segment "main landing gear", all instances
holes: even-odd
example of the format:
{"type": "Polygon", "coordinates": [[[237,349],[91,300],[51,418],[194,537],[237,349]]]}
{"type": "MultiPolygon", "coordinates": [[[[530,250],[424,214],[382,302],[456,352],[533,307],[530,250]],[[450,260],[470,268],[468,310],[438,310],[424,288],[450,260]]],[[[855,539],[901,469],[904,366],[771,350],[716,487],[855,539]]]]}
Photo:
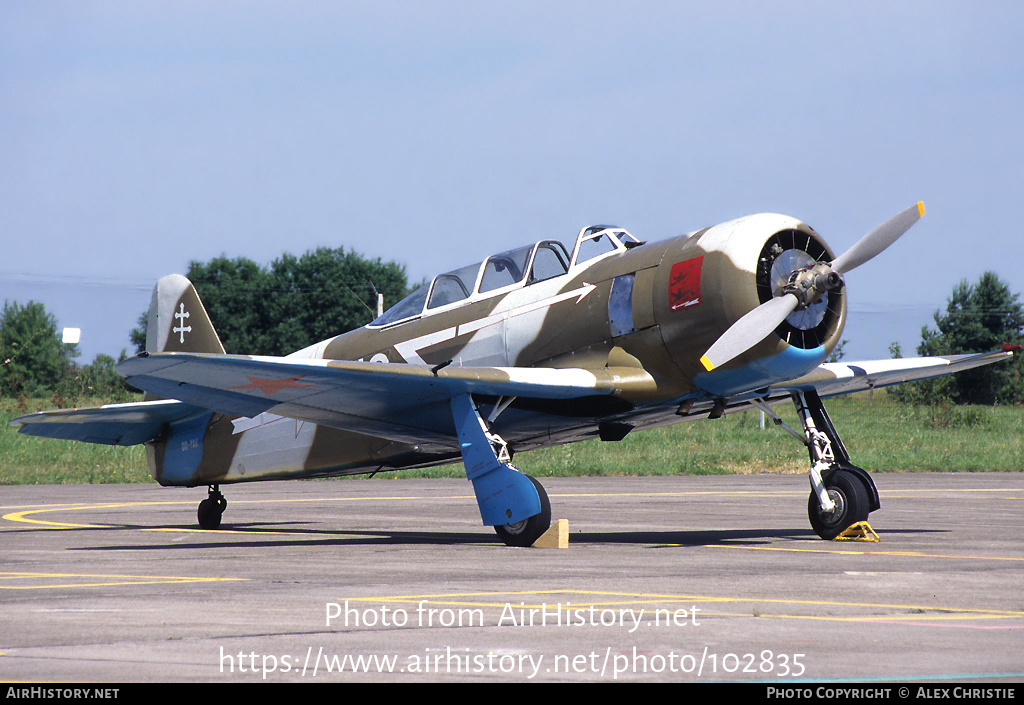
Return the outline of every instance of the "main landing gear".
{"type": "MultiPolygon", "coordinates": [[[[793,394],[793,401],[804,427],[803,435],[787,427],[785,428],[808,447],[811,464],[809,475],[811,490],[808,500],[808,517],[812,528],[821,539],[833,540],[851,526],[867,519],[869,513],[880,508],[879,496],[871,476],[864,470],[851,464],[849,455],[830,420],[817,393],[811,391],[793,394]]],[[[786,425],[764,404],[761,408],[771,415],[779,425],[786,425]]]]}
{"type": "Polygon", "coordinates": [[[199,526],[203,529],[210,530],[219,528],[222,516],[227,504],[225,497],[219,490],[219,486],[215,484],[209,486],[209,492],[208,497],[200,502],[197,513],[199,526]]]}
{"type": "Polygon", "coordinates": [[[484,524],[493,526],[498,536],[508,546],[529,547],[550,528],[551,510],[547,494],[537,480],[523,474],[513,466],[506,444],[498,435],[489,431],[489,426],[508,405],[503,399],[498,402],[486,421],[481,416],[470,394],[460,394],[452,398],[450,402],[466,473],[473,486],[484,524]]]}

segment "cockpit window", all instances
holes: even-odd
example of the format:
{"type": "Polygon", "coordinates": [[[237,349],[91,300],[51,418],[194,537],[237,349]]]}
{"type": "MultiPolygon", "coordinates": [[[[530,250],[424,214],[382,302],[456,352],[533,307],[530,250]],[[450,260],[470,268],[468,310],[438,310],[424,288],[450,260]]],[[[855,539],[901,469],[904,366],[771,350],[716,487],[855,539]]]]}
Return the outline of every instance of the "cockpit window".
{"type": "Polygon", "coordinates": [[[581,240],[579,246],[576,256],[575,263],[578,264],[613,251],[617,248],[617,243],[610,237],[606,234],[597,234],[597,235],[581,240]]]}
{"type": "Polygon", "coordinates": [[[520,282],[524,278],[526,269],[533,246],[529,246],[492,256],[487,260],[479,289],[482,294],[520,282]]]}
{"type": "Polygon", "coordinates": [[[556,241],[545,241],[538,244],[531,271],[529,281],[531,283],[553,278],[565,274],[568,270],[568,256],[562,244],[556,241]]]}
{"type": "Polygon", "coordinates": [[[475,294],[479,295],[520,284],[531,284],[563,275],[581,263],[642,244],[627,231],[615,227],[602,225],[584,228],[578,235],[572,259],[562,243],[555,240],[545,240],[533,245],[490,256],[483,265],[482,272],[480,263],[439,275],[430,284],[421,287],[368,325],[378,327],[386,326],[417,317],[425,312],[468,299],[475,294]]]}
{"type": "Polygon", "coordinates": [[[424,303],[430,288],[429,285],[424,285],[386,311],[386,312],[368,325],[374,326],[385,326],[413,316],[417,316],[422,312],[424,303]]]}
{"type": "Polygon", "coordinates": [[[610,254],[617,251],[624,251],[643,244],[628,232],[622,229],[611,226],[591,226],[581,231],[578,237],[572,262],[573,267],[590,260],[610,254]]]}
{"type": "Polygon", "coordinates": [[[432,309],[459,301],[468,298],[473,291],[476,284],[477,274],[480,268],[479,263],[437,276],[434,282],[427,305],[427,309],[432,309]]]}

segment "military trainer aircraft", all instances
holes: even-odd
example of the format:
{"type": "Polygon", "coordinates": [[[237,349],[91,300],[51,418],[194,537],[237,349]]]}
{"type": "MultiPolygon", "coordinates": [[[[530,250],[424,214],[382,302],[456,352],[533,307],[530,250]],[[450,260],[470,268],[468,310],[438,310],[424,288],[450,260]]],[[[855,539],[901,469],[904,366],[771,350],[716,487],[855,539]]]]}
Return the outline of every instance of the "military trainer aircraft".
{"type": "Polygon", "coordinates": [[[227,355],[191,282],[175,274],[158,281],[151,300],[146,352],[120,363],[117,371],[154,398],[138,403],[37,413],[14,420],[24,434],[120,445],[145,444],[152,475],[161,485],[210,488],[197,513],[201,528],[217,529],[227,503],[219,486],[235,482],[343,475],[428,466],[462,460],[483,518],[508,545],[529,546],[550,526],[551,508],[542,485],[510,464],[514,452],[594,438],[616,442],[635,430],[760,408],[781,423],[771,406],[792,400],[804,429],[789,431],[807,446],[810,457],[808,515],[815,533],[829,540],[879,507],[878,492],[869,474],[852,464],[820,398],[941,375],[996,362],[1014,354],[1008,349],[966,356],[826,363],[842,332],[848,309],[844,275],[886,249],[925,213],[920,202],[893,217],[837,257],[809,225],[777,213],[753,215],[655,243],[642,243],[622,228],[602,225],[583,228],[571,249],[548,239],[439,275],[367,325],[282,358],[227,355]]]}

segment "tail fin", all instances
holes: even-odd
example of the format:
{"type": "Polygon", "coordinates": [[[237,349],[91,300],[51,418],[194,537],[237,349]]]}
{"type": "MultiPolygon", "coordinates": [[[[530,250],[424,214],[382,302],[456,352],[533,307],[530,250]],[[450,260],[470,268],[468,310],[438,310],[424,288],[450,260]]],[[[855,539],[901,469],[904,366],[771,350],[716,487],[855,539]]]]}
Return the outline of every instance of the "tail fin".
{"type": "Polygon", "coordinates": [[[224,354],[225,350],[193,285],[186,277],[174,274],[163,277],[157,283],[152,294],[147,330],[146,351],[151,353],[162,352],[187,352],[224,354]]]}

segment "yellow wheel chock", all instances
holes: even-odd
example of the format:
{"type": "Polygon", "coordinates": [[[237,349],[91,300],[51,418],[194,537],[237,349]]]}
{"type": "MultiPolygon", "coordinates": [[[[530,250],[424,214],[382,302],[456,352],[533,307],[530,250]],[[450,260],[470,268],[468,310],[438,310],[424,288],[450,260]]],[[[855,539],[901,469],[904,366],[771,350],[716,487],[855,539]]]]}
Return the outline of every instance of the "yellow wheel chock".
{"type": "Polygon", "coordinates": [[[877,534],[866,521],[861,521],[855,523],[836,536],[834,540],[845,540],[860,541],[879,542],[880,540],[877,534]]]}

